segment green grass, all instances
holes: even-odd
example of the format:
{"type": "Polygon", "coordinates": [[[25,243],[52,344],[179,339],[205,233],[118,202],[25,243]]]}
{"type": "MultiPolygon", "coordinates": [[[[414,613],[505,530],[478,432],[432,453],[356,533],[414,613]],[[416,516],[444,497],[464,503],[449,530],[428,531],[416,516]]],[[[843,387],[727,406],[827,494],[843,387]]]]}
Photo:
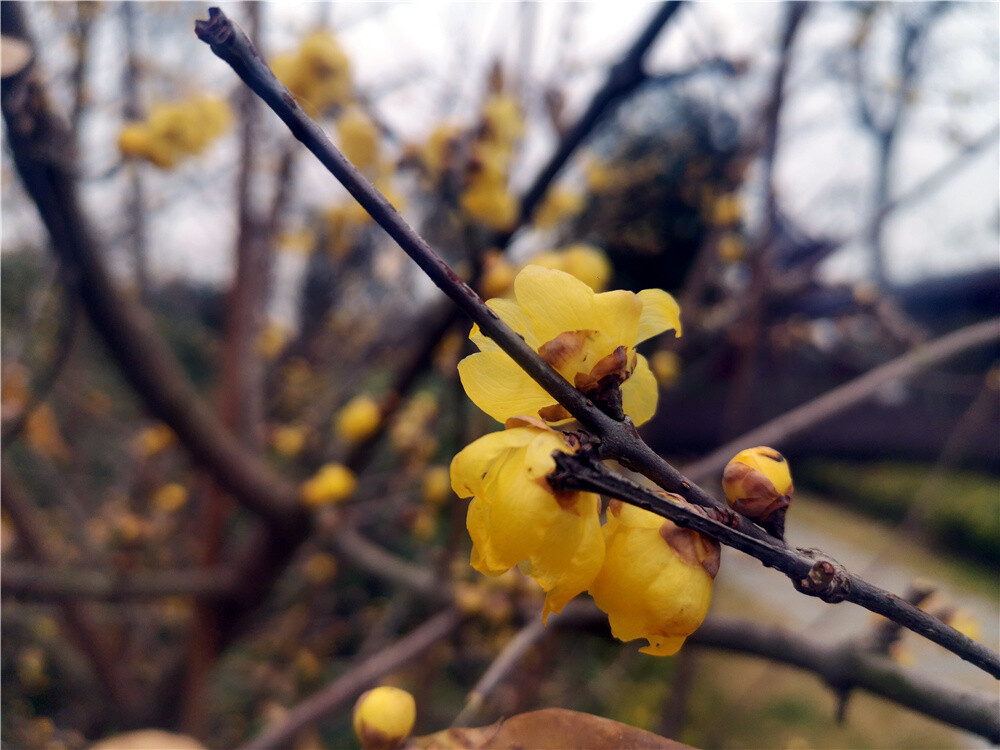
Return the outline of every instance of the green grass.
{"type": "Polygon", "coordinates": [[[825,460],[811,460],[796,467],[796,485],[831,496],[849,506],[886,520],[900,522],[912,511],[919,527],[941,546],[966,558],[988,565],[1000,565],[1000,479],[988,474],[963,470],[949,470],[933,476],[928,465],[895,461],[871,463],[825,460]]]}

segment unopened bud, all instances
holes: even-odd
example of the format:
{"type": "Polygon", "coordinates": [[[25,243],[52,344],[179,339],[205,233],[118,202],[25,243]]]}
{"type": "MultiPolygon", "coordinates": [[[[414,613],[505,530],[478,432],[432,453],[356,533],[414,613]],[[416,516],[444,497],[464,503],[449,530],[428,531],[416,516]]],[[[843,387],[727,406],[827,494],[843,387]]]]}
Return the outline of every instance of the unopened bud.
{"type": "Polygon", "coordinates": [[[774,536],[783,539],[785,514],[790,502],[790,497],[793,492],[793,485],[787,460],[773,448],[761,446],[741,451],[727,465],[723,473],[722,483],[729,504],[734,510],[756,522],[774,536]]]}
{"type": "Polygon", "coordinates": [[[368,691],[361,695],[354,707],[353,720],[353,728],[364,750],[392,750],[401,746],[409,735],[415,722],[416,714],[415,702],[412,695],[399,688],[383,686],[368,691]]]}

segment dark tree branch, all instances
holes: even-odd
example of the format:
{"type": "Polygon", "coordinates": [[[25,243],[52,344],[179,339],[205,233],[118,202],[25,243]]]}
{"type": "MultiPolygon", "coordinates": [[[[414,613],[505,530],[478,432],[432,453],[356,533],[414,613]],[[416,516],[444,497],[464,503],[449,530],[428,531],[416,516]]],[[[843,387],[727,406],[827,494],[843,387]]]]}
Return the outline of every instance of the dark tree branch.
{"type": "Polygon", "coordinates": [[[417,264],[470,318],[540,385],[586,427],[600,438],[603,455],[617,458],[627,466],[638,469],[664,489],[675,492],[696,505],[708,507],[713,516],[726,520],[726,524],[669,501],[619,476],[588,455],[558,458],[562,466],[574,466],[563,474],[564,487],[604,492],[641,506],[737,548],[786,573],[799,590],[832,601],[850,600],[896,621],[942,645],[995,676],[1000,677],[1000,657],[932,617],[837,566],[814,551],[794,550],[744,519],[736,516],[702,489],[685,478],[641,441],[630,423],[617,421],[600,410],[549,366],[520,336],[504,324],[467,284],[463,282],[331,142],[322,129],[303,112],[289,92],[278,81],[245,34],[217,8],[209,8],[210,20],[196,22],[195,32],[271,107],[293,133],[320,161],[417,264]]]}
{"type": "Polygon", "coordinates": [[[806,403],[791,410],[727,443],[703,458],[685,468],[685,472],[693,481],[702,482],[721,472],[727,463],[734,455],[748,446],[762,445],[779,446],[801,432],[815,426],[826,419],[863,401],[888,382],[903,380],[925,369],[973,348],[978,347],[1000,338],[1000,317],[963,328],[920,346],[806,403]]]}
{"type": "Polygon", "coordinates": [[[235,587],[236,576],[233,570],[200,568],[184,570],[118,572],[101,570],[64,569],[14,562],[5,562],[0,573],[0,583],[3,595],[32,600],[71,599],[89,599],[113,602],[127,602],[139,599],[178,596],[192,596],[201,598],[226,599],[235,587]]]}
{"type": "Polygon", "coordinates": [[[392,645],[362,662],[313,696],[292,709],[279,725],[268,729],[245,745],[239,750],[278,750],[291,746],[299,732],[329,715],[346,708],[359,694],[373,685],[383,676],[390,673],[423,654],[434,645],[454,632],[463,622],[462,614],[453,609],[447,609],[432,618],[392,645]]]}

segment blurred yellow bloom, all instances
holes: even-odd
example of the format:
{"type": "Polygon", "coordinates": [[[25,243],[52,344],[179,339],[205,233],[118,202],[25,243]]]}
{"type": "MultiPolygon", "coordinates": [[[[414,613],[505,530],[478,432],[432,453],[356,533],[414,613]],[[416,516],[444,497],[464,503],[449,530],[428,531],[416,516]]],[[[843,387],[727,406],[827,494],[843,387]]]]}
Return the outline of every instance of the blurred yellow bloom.
{"type": "Polygon", "coordinates": [[[152,498],[152,504],[158,510],[165,513],[173,513],[179,510],[187,503],[188,497],[188,490],[184,485],[177,483],[168,483],[157,489],[152,498]]]}
{"type": "Polygon", "coordinates": [[[332,463],[325,465],[310,479],[303,484],[300,489],[300,495],[304,504],[311,507],[318,507],[343,502],[353,495],[357,486],[357,481],[352,471],[341,464],[332,463]]]}
{"type": "Polygon", "coordinates": [[[425,504],[434,507],[440,506],[451,496],[450,473],[447,466],[437,465],[428,468],[424,474],[421,485],[422,498],[425,504]]]}
{"type": "Polygon", "coordinates": [[[535,226],[541,229],[550,228],[567,220],[574,217],[584,209],[584,197],[579,193],[565,189],[554,188],[550,190],[534,217],[533,222],[535,226]]]}
{"type": "Polygon", "coordinates": [[[336,573],[338,568],[336,560],[334,556],[328,553],[318,552],[309,556],[304,565],[304,571],[306,579],[313,585],[321,585],[331,580],[336,573]]]}
{"type": "Polygon", "coordinates": [[[341,150],[350,162],[359,169],[363,170],[373,166],[377,163],[379,152],[379,132],[369,117],[357,107],[351,106],[337,119],[337,129],[341,150]]]}
{"type": "Polygon", "coordinates": [[[479,287],[480,293],[485,297],[502,297],[507,295],[512,288],[514,280],[517,274],[517,268],[507,260],[503,253],[493,250],[484,253],[482,276],[479,287]]]}
{"type": "Polygon", "coordinates": [[[512,228],[518,218],[520,207],[516,198],[510,193],[505,185],[489,179],[473,179],[468,189],[461,195],[460,202],[461,208],[469,217],[490,228],[499,231],[504,231],[512,228]]]}
{"type": "Polygon", "coordinates": [[[606,548],[604,564],[590,587],[590,592],[597,606],[608,614],[613,635],[624,642],[644,637],[650,644],[640,650],[651,655],[671,655],[677,652],[685,639],[701,624],[709,608],[714,577],[718,570],[719,549],[717,544],[693,531],[682,529],[653,513],[614,501],[609,508],[608,519],[603,531],[606,548]]]}
{"type": "Polygon", "coordinates": [[[275,452],[283,457],[290,458],[299,454],[305,446],[308,435],[308,429],[300,425],[282,425],[273,429],[271,433],[271,445],[275,452]]]}
{"type": "Polygon", "coordinates": [[[347,444],[356,444],[371,436],[378,428],[381,422],[382,416],[381,408],[375,399],[367,395],[359,395],[351,400],[340,410],[335,418],[335,430],[339,438],[347,444]]]}
{"type": "Polygon", "coordinates": [[[267,360],[273,360],[282,352],[290,337],[290,330],[287,326],[277,323],[272,322],[263,328],[258,335],[257,342],[257,351],[260,356],[267,360]]]}
{"type": "Polygon", "coordinates": [[[727,232],[719,239],[717,250],[719,259],[725,263],[733,263],[742,259],[745,254],[745,246],[743,240],[737,233],[731,232],[727,232]]]}
{"type": "Polygon", "coordinates": [[[446,123],[438,126],[432,132],[421,152],[421,157],[428,174],[433,181],[437,181],[443,173],[449,170],[453,167],[458,148],[458,142],[462,133],[461,128],[455,125],[446,123]]]}
{"type": "Polygon", "coordinates": [[[126,123],[118,134],[118,148],[124,157],[144,158],[160,168],[168,169],[174,166],[182,157],[200,154],[214,140],[227,130],[232,119],[231,109],[224,100],[212,97],[203,96],[179,102],[157,104],[152,107],[146,121],[126,123]]]}
{"type": "Polygon", "coordinates": [[[412,730],[416,716],[416,708],[413,696],[404,690],[394,687],[382,686],[368,691],[362,694],[355,705],[353,713],[353,728],[364,750],[390,750],[401,746],[412,730]]]}
{"type": "Polygon", "coordinates": [[[729,226],[739,223],[742,216],[742,207],[740,199],[738,195],[734,193],[730,193],[718,197],[711,203],[710,216],[710,222],[717,226],[729,226]]]}
{"type": "Polygon", "coordinates": [[[521,137],[524,131],[524,120],[519,102],[513,96],[501,94],[492,95],[484,104],[483,111],[484,130],[486,139],[506,144],[512,143],[521,137]]]}
{"type": "Polygon", "coordinates": [[[605,290],[611,278],[613,270],[610,261],[604,251],[594,246],[578,243],[559,250],[541,253],[532,258],[531,264],[566,272],[580,280],[595,291],[600,292],[605,290]]]}
{"type": "Polygon", "coordinates": [[[158,423],[141,431],[135,439],[135,444],[140,456],[147,458],[156,455],[172,445],[176,437],[171,428],[162,423],[158,423]]]}
{"type": "MultiPolygon", "coordinates": [[[[516,300],[494,299],[487,303],[496,313],[569,382],[588,395],[599,395],[612,383],[620,384],[623,410],[639,426],[654,415],[658,395],[656,381],[644,357],[635,353],[634,346],[670,328],[680,333],[679,307],[671,296],[661,290],[644,290],[637,294],[622,290],[595,294],[587,285],[565,272],[528,265],[518,274],[514,286],[516,300]]],[[[568,413],[475,325],[469,336],[481,351],[468,357],[459,364],[459,375],[467,394],[475,404],[499,422],[518,415],[538,415],[550,423],[569,418],[568,413]]]]}
{"type": "Polygon", "coordinates": [[[64,461],[69,459],[71,452],[70,448],[62,437],[54,412],[48,403],[41,403],[30,413],[25,424],[25,435],[32,448],[37,452],[48,457],[64,461]]]}
{"type": "Polygon", "coordinates": [[[324,31],[317,31],[306,38],[297,52],[276,56],[270,65],[276,76],[290,91],[309,115],[315,117],[332,106],[347,104],[351,100],[352,90],[350,61],[333,35],[324,31]]]}
{"type": "Polygon", "coordinates": [[[676,383],[680,375],[681,369],[681,360],[679,355],[675,352],[667,350],[660,350],[651,355],[650,360],[650,365],[655,377],[657,381],[662,388],[670,388],[676,383]]]}
{"type": "Polygon", "coordinates": [[[564,435],[532,417],[518,417],[508,421],[505,431],[489,434],[475,441],[456,455],[451,465],[451,487],[459,497],[472,497],[467,516],[467,527],[473,542],[471,565],[485,575],[500,576],[516,564],[546,591],[543,616],[560,611],[567,602],[588,587],[601,566],[604,556],[599,520],[600,501],[596,494],[579,492],[553,492],[545,477],[555,469],[554,451],[573,452],[564,435]]]}

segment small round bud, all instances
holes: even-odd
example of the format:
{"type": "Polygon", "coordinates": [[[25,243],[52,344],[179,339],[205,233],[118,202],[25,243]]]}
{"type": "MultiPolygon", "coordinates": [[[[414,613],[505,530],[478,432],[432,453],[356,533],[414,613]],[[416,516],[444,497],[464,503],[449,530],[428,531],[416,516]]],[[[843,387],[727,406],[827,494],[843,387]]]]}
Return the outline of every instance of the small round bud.
{"type": "Polygon", "coordinates": [[[416,716],[415,700],[410,693],[398,688],[383,686],[368,691],[361,695],[354,707],[353,718],[353,728],[364,750],[390,750],[401,746],[412,730],[416,716]]]}
{"type": "Polygon", "coordinates": [[[780,453],[769,447],[760,446],[742,451],[728,463],[723,473],[722,483],[729,504],[734,510],[756,522],[778,538],[783,538],[784,518],[794,489],[788,463],[780,453]]]}

